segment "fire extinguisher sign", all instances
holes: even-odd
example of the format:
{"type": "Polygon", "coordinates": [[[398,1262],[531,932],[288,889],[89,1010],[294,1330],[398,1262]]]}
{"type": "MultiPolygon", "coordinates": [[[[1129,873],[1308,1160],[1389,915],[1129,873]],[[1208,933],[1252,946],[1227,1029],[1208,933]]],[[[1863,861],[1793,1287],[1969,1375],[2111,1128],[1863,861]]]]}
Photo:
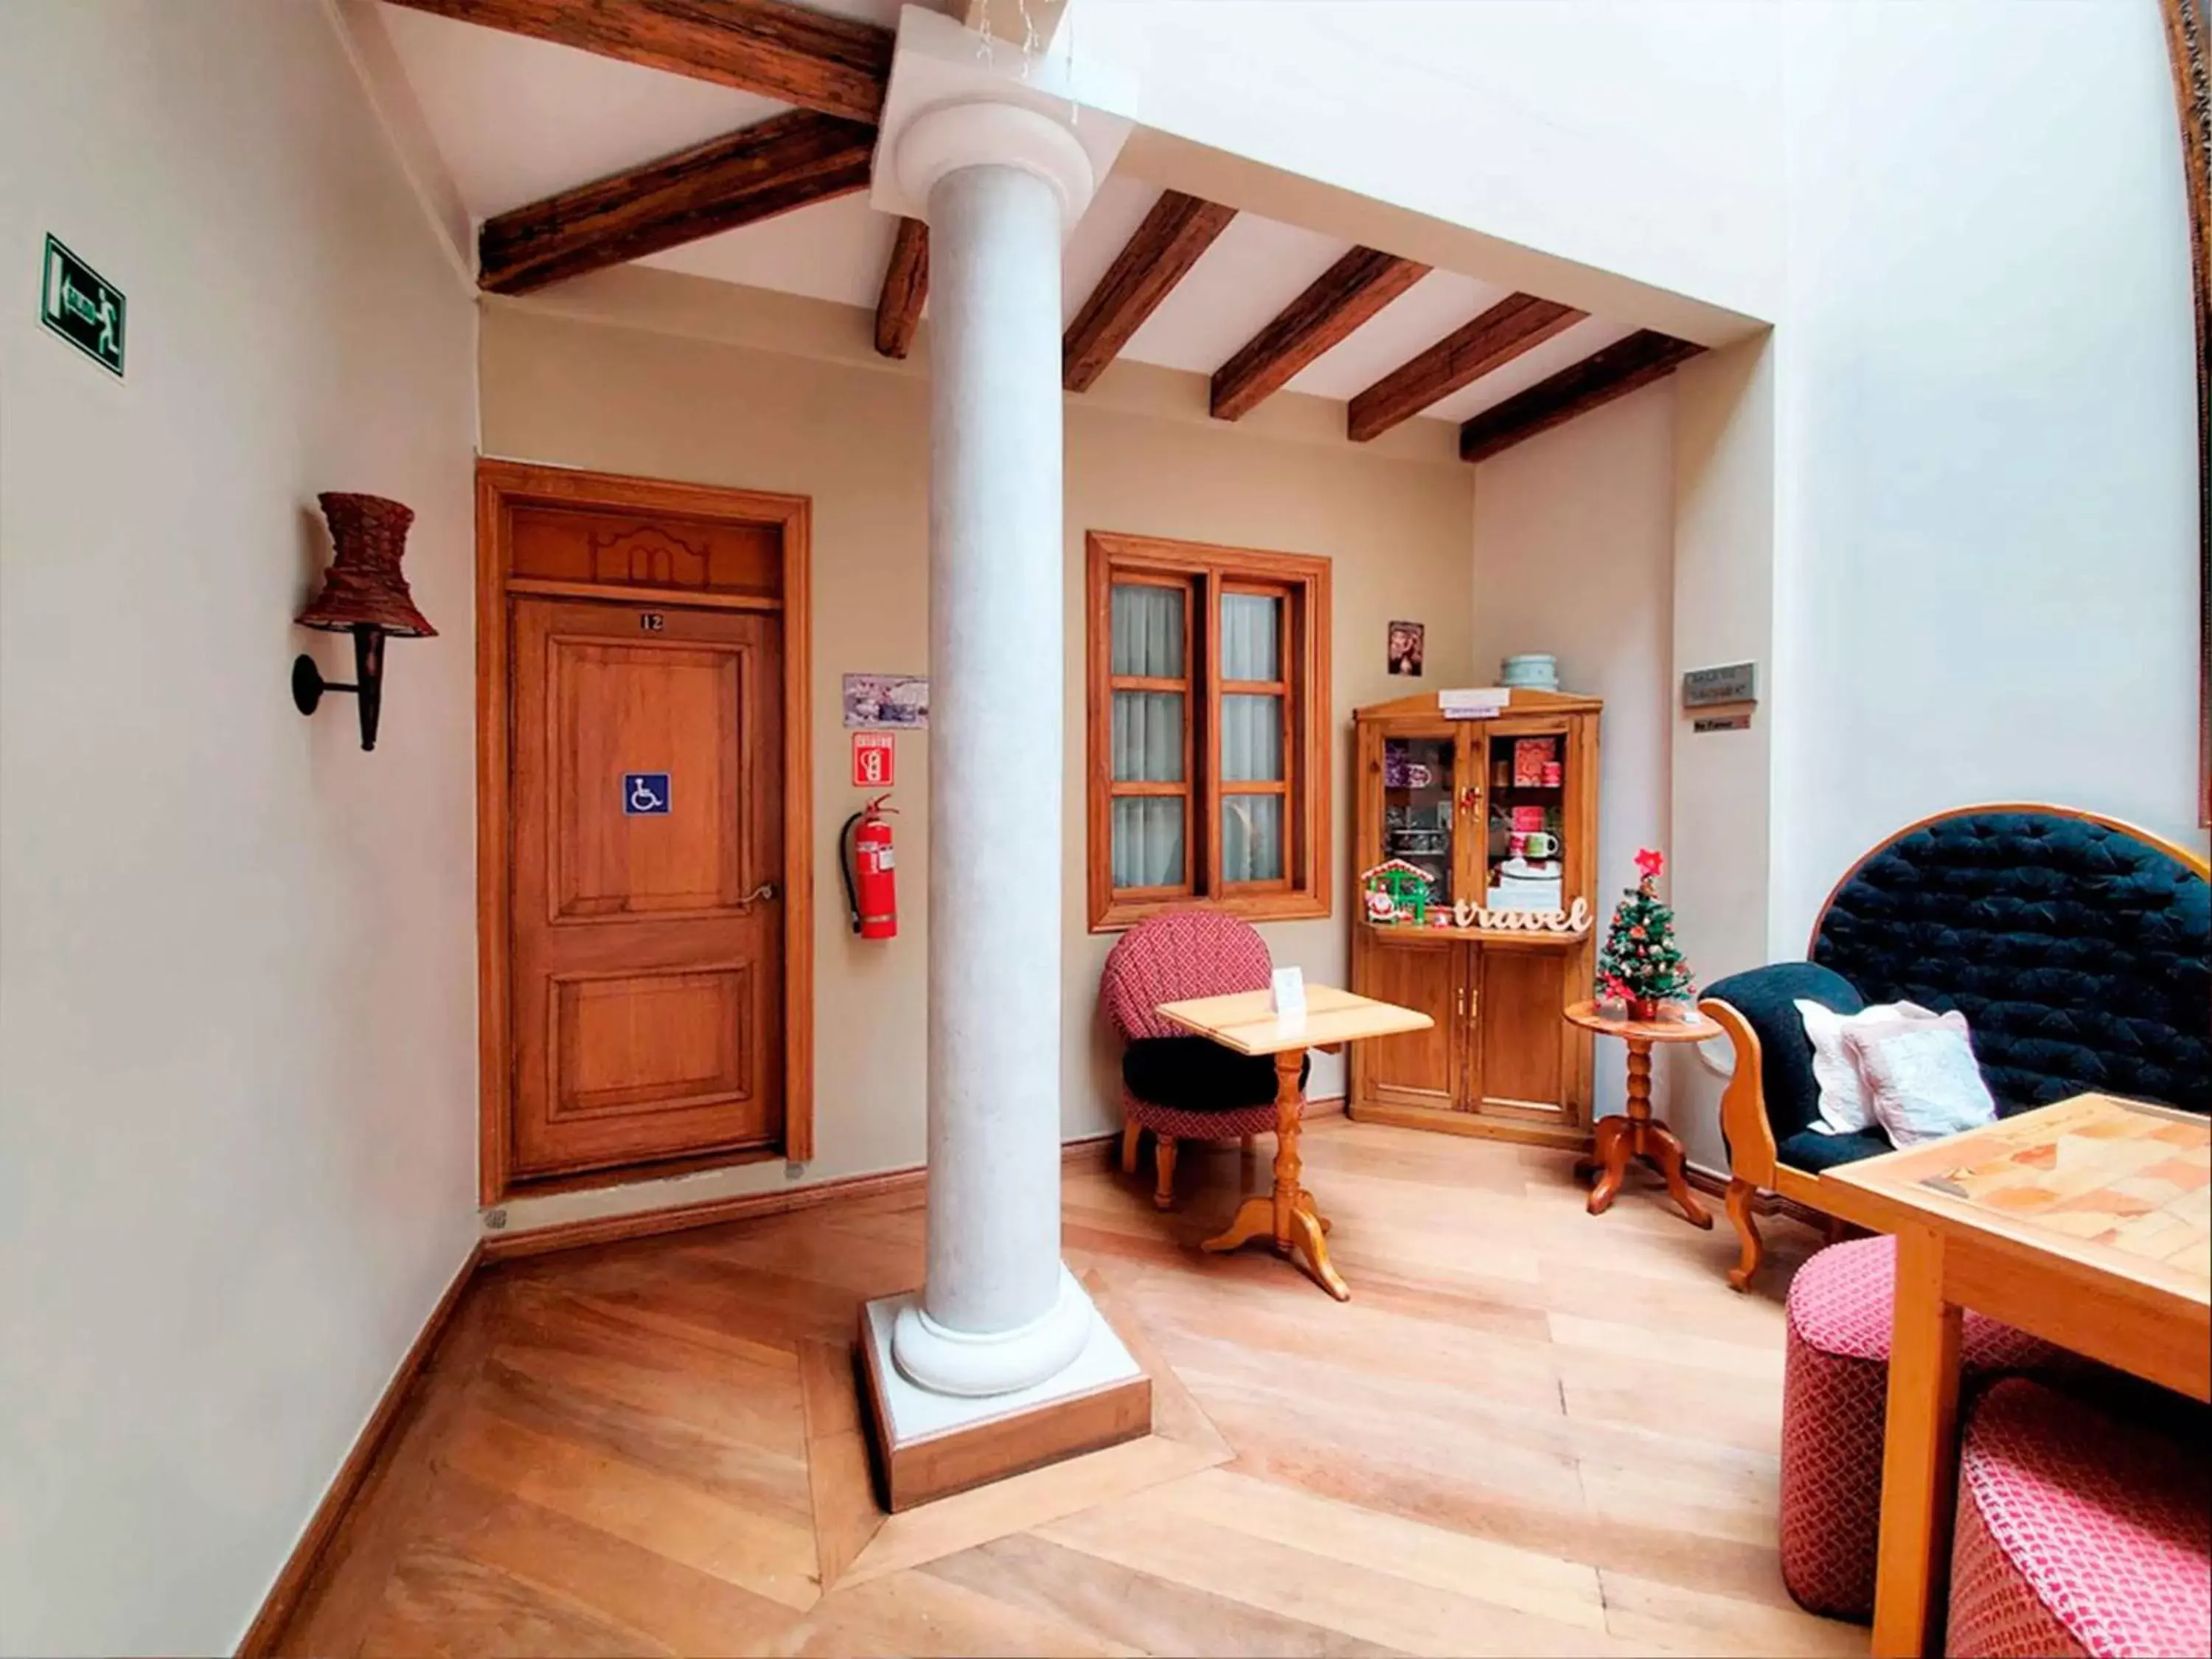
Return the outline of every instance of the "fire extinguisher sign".
{"type": "Polygon", "coordinates": [[[895,733],[862,731],[852,734],[852,784],[861,788],[887,788],[895,783],[895,733]]]}

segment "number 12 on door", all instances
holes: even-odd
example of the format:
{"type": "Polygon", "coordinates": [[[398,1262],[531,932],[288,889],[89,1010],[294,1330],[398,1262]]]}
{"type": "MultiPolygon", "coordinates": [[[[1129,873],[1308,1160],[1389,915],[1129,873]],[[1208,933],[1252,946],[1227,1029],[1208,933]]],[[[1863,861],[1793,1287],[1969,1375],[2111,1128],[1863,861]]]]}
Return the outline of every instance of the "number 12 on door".
{"type": "Polygon", "coordinates": [[[895,780],[895,733],[878,732],[855,732],[852,738],[852,782],[854,787],[883,788],[893,786],[895,780]]]}

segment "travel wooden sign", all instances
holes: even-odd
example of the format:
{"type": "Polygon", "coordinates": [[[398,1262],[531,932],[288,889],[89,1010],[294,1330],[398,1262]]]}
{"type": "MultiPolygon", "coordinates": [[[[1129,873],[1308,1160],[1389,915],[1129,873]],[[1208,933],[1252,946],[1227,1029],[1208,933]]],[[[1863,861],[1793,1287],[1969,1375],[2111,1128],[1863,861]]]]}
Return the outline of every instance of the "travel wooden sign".
{"type": "Polygon", "coordinates": [[[46,240],[40,317],[44,325],[120,379],[124,376],[126,296],[49,233],[46,240]]]}

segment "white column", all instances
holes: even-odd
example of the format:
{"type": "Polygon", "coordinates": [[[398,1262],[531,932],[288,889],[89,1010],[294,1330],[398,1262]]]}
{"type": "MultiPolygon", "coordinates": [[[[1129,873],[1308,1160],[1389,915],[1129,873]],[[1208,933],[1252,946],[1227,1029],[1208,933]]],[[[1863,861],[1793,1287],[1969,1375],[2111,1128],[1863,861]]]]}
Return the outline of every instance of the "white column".
{"type": "Polygon", "coordinates": [[[929,208],[932,318],[931,631],[927,1269],[921,1304],[902,1310],[893,1328],[892,1356],[908,1380],[935,1393],[982,1397],[1035,1386],[1066,1368],[1087,1342],[1096,1312],[1060,1260],[1060,1134],[1064,646],[1060,256],[1064,228],[1085,206],[1093,181],[1085,151],[1055,119],[1030,108],[981,101],[929,110],[899,137],[900,176],[929,208]]]}

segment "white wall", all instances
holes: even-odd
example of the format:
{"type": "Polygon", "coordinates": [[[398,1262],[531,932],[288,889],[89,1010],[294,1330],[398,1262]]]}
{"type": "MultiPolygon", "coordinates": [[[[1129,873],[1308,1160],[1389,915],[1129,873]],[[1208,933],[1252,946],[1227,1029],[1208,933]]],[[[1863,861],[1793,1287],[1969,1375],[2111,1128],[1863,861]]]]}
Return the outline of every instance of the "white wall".
{"type": "Polygon", "coordinates": [[[473,309],[392,161],[320,5],[307,0],[10,0],[0,8],[0,1651],[229,1651],[404,1352],[471,1245],[474,1133],[471,503],[473,309]],[[289,624],[327,554],[313,496],[331,488],[392,495],[417,508],[408,573],[441,638],[394,642],[380,748],[362,754],[349,698],[305,721],[288,701],[289,660],[310,647],[333,678],[351,678],[346,643],[289,624]],[[41,241],[53,231],[127,292],[129,378],[119,384],[35,323],[41,241]]]}
{"type": "MultiPolygon", "coordinates": [[[[1356,4],[1282,3],[1280,0],[1077,0],[1054,41],[1105,105],[1179,141],[1242,157],[1448,225],[1471,227],[1494,240],[1498,281],[1522,280],[1513,250],[1528,250],[1593,272],[1609,272],[1753,318],[1771,317],[1782,298],[1780,113],[1782,8],[1714,0],[1357,0],[1356,4]]],[[[1542,290],[1610,314],[1631,314],[1557,286],[1574,274],[1559,269],[1542,290]]],[[[1359,236],[1348,221],[1332,234],[1359,236]]]]}
{"type": "Polygon", "coordinates": [[[1775,925],[1796,950],[1831,882],[1864,849],[1901,823],[1954,803],[2024,797],[2103,809],[2202,847],[2194,807],[2197,629],[2192,355],[2184,191],[2172,84],[2155,0],[1980,0],[1870,8],[1844,1],[1790,9],[1790,299],[1777,335],[1781,541],[1776,571],[1775,925]]]}
{"type": "MultiPolygon", "coordinates": [[[[1702,987],[1736,971],[1802,954],[1802,938],[1784,939],[1771,916],[1772,772],[1776,746],[1773,604],[1776,528],[1774,351],[1771,339],[1756,339],[1696,358],[1676,373],[1674,659],[1678,674],[1702,667],[1752,662],[1759,700],[1748,729],[1698,733],[1671,684],[1667,708],[1673,736],[1670,898],[1678,910],[1678,933],[1702,987]]],[[[1673,1088],[1673,1121],[1694,1161],[1713,1170],[1728,1163],[1717,1120],[1721,1079],[1686,1045],[1672,1045],[1661,1062],[1673,1088]]]]}
{"type": "MultiPolygon", "coordinates": [[[[1668,720],[1674,600],[1674,389],[1662,380],[1476,466],[1474,521],[1475,681],[1494,684],[1499,661],[1510,653],[1544,651],[1559,657],[1562,688],[1607,700],[1600,726],[1599,841],[1595,890],[1583,896],[1603,924],[1621,890],[1634,884],[1637,849],[1669,847],[1671,722],[1668,720]]],[[[1607,1042],[1596,1046],[1598,1100],[1618,1101],[1625,1081],[1622,1045],[1607,1042]]]]}
{"type": "MultiPolygon", "coordinates": [[[[2106,810],[2202,848],[2195,808],[2197,621],[2194,413],[2185,204],[2169,71],[2155,0],[1941,0],[1889,8],[1814,0],[1784,8],[1787,294],[1774,332],[1696,360],[1676,375],[1674,672],[1747,658],[1759,664],[1762,700],[1753,732],[1695,736],[1674,710],[1672,884],[1686,948],[1704,979],[1799,953],[1832,882],[1869,847],[1918,816],[1981,799],[2035,799],[2106,810]]],[[[1555,448],[1515,482],[1549,495],[1513,501],[1519,521],[1571,520],[1610,477],[1601,411],[1526,447],[1555,448]],[[1589,447],[1584,465],[1544,477],[1569,444],[1589,447]]],[[[1480,468],[1476,514],[1479,628],[1517,613],[1497,580],[1493,474],[1512,454],[1480,468]]],[[[1670,1057],[1677,1123],[1702,1163],[1723,1156],[1710,1109],[1711,1081],[1686,1053],[1670,1057]]],[[[1608,741],[1628,711],[1618,696],[1607,704],[1608,741]]],[[[1607,7],[1562,7],[1595,28],[1607,7]]]]}

